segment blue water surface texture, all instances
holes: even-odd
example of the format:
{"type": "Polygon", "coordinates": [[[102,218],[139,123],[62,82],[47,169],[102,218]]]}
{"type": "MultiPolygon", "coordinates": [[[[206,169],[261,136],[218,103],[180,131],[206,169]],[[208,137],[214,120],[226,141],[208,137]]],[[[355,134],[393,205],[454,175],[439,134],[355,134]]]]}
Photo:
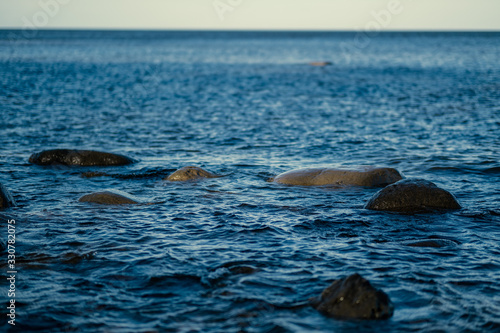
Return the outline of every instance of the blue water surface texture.
{"type": "MultiPolygon", "coordinates": [[[[19,206],[0,211],[2,242],[7,240],[7,219],[16,219],[16,331],[72,332],[500,332],[500,33],[381,33],[360,44],[355,33],[287,32],[160,32],[38,31],[25,38],[21,31],[1,31],[0,38],[0,180],[12,193],[19,206]],[[424,178],[453,193],[463,208],[455,211],[409,214],[369,211],[363,206],[379,188],[349,187],[292,187],[269,182],[269,178],[289,170],[308,167],[354,167],[367,165],[396,168],[407,178],[424,178]],[[396,308],[393,317],[384,321],[347,321],[325,317],[306,304],[309,298],[320,294],[333,280],[358,273],[389,295],[396,308]],[[32,153],[55,148],[87,149],[121,153],[139,161],[129,166],[105,167],[36,166],[27,162],[32,153]],[[108,189],[123,191],[150,205],[106,206],[77,201],[82,195],[108,189]],[[226,177],[190,182],[171,182],[162,180],[176,169],[192,164],[226,177]],[[450,240],[442,247],[413,247],[409,243],[429,239],[450,240]],[[308,65],[313,61],[329,61],[332,65],[321,67],[308,65]],[[99,177],[81,177],[85,172],[105,172],[99,177]]],[[[7,251],[0,262],[3,305],[7,305],[7,251]]],[[[3,315],[1,330],[12,329],[3,315]]]]}

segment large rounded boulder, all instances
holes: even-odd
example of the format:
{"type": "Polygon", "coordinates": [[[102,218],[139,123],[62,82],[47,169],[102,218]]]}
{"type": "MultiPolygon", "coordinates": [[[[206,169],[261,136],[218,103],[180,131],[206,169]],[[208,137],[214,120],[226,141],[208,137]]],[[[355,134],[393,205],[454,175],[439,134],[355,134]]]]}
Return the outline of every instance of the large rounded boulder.
{"type": "Polygon", "coordinates": [[[81,202],[87,202],[99,204],[104,205],[121,205],[138,204],[139,202],[130,197],[127,193],[121,192],[115,191],[117,192],[109,191],[103,191],[101,192],[97,192],[82,196],[79,200],[81,202]]]}
{"type": "Polygon", "coordinates": [[[56,150],[48,150],[33,154],[29,159],[29,162],[38,165],[57,165],[80,166],[118,166],[131,164],[135,162],[135,160],[125,156],[117,154],[87,150],[54,149],[56,150]]]}
{"type": "Polygon", "coordinates": [[[8,190],[4,185],[0,183],[0,209],[8,208],[11,207],[16,206],[16,203],[10,192],[8,190]]]}
{"type": "Polygon", "coordinates": [[[216,178],[221,176],[214,174],[203,169],[199,167],[193,166],[187,166],[177,170],[166,178],[165,180],[172,181],[185,181],[201,179],[206,178],[216,178]]]}
{"type": "Polygon", "coordinates": [[[324,290],[320,296],[310,299],[310,304],[318,311],[327,316],[342,319],[362,319],[366,320],[381,319],[388,319],[393,315],[394,307],[388,295],[381,290],[374,288],[369,281],[358,274],[354,274],[343,279],[336,280],[328,287],[324,290]]]}
{"type": "Polygon", "coordinates": [[[377,192],[369,201],[365,207],[367,209],[385,211],[405,212],[412,213],[410,212],[428,211],[444,209],[460,209],[461,207],[453,195],[447,191],[438,187],[433,183],[429,181],[421,179],[405,179],[390,185],[377,192]]]}
{"type": "Polygon", "coordinates": [[[384,186],[398,181],[402,179],[401,175],[396,169],[389,168],[363,167],[365,168],[353,169],[313,168],[295,170],[283,173],[275,177],[273,181],[277,183],[289,185],[310,186],[337,185],[364,186],[370,187],[375,186],[384,186]]]}

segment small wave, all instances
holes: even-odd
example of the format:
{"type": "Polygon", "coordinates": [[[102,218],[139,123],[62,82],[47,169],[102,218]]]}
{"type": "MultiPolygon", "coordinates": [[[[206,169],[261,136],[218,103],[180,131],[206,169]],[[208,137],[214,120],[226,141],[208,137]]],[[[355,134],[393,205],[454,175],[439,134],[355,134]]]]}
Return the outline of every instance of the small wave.
{"type": "Polygon", "coordinates": [[[148,281],[146,286],[147,288],[152,287],[156,288],[160,287],[165,288],[184,288],[182,287],[189,288],[193,287],[197,285],[201,286],[202,280],[199,276],[186,274],[174,274],[170,275],[155,276],[150,277],[148,281]]]}
{"type": "Polygon", "coordinates": [[[491,167],[493,168],[482,169],[483,173],[488,174],[500,174],[500,167],[491,167]]]}
{"type": "Polygon", "coordinates": [[[447,239],[433,238],[428,238],[430,239],[414,240],[410,240],[403,243],[407,246],[414,247],[430,247],[434,248],[451,247],[455,247],[460,244],[460,242],[452,240],[447,239]]]}
{"type": "Polygon", "coordinates": [[[133,179],[147,179],[164,178],[176,170],[177,169],[153,168],[155,169],[146,168],[130,173],[126,173],[122,174],[118,173],[110,173],[99,171],[88,171],[80,174],[80,177],[84,178],[88,178],[107,177],[126,180],[133,179]]]}

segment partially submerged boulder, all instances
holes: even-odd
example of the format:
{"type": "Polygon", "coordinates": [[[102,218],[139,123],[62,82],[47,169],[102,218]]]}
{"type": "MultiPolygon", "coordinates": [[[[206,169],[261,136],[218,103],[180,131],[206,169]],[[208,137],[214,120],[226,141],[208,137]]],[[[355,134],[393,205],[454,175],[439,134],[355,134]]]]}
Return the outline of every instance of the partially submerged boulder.
{"type": "Polygon", "coordinates": [[[38,165],[57,165],[80,166],[117,166],[131,164],[135,162],[135,160],[122,155],[110,153],[87,150],[85,150],[53,149],[55,150],[48,150],[33,154],[29,159],[29,162],[38,165]]]}
{"type": "Polygon", "coordinates": [[[375,194],[366,205],[365,208],[373,210],[403,212],[413,212],[434,210],[441,209],[460,209],[461,207],[453,195],[447,191],[438,187],[433,183],[429,181],[421,179],[405,179],[384,188],[375,194]]]}
{"type": "Polygon", "coordinates": [[[103,191],[101,192],[97,192],[82,196],[79,200],[81,202],[88,202],[100,204],[105,205],[121,205],[134,204],[138,204],[139,202],[133,199],[126,193],[122,192],[103,191]]]}
{"type": "Polygon", "coordinates": [[[299,169],[283,173],[275,177],[273,181],[281,184],[307,186],[338,185],[373,186],[382,186],[396,182],[403,178],[398,171],[392,168],[363,167],[363,168],[348,170],[350,169],[319,168],[299,169]]]}
{"type": "Polygon", "coordinates": [[[110,176],[107,173],[103,172],[98,172],[93,171],[89,172],[85,172],[81,174],[80,173],[80,177],[85,178],[92,178],[101,177],[110,176]]]}
{"type": "Polygon", "coordinates": [[[176,171],[167,177],[165,180],[172,181],[186,181],[207,178],[216,178],[221,176],[211,173],[199,167],[193,166],[186,166],[176,171]]]}
{"type": "Polygon", "coordinates": [[[322,67],[331,65],[332,63],[328,61],[314,61],[309,63],[311,66],[322,67]]]}
{"type": "Polygon", "coordinates": [[[388,319],[393,315],[394,307],[388,295],[381,290],[374,288],[368,281],[358,274],[354,274],[343,279],[336,280],[328,287],[324,290],[320,296],[310,299],[310,304],[317,310],[326,316],[333,317],[340,319],[388,319]]]}
{"type": "Polygon", "coordinates": [[[0,209],[16,206],[16,203],[10,192],[8,190],[4,185],[0,183],[0,209]]]}

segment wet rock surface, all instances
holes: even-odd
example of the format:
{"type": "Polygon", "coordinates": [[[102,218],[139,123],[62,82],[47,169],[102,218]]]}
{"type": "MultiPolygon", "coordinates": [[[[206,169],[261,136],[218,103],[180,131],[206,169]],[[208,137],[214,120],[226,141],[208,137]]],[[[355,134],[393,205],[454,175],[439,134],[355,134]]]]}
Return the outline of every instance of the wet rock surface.
{"type": "Polygon", "coordinates": [[[125,156],[117,154],[87,150],[54,149],[56,150],[48,150],[37,153],[30,156],[29,161],[31,163],[39,165],[57,165],[80,166],[116,166],[132,164],[135,160],[125,156]]]}
{"type": "Polygon", "coordinates": [[[193,166],[186,166],[176,171],[167,177],[165,180],[172,181],[186,181],[207,178],[216,178],[221,176],[214,174],[203,169],[199,167],[193,166]]]}
{"type": "Polygon", "coordinates": [[[359,274],[354,274],[343,279],[336,280],[328,287],[324,290],[320,296],[310,299],[310,304],[318,311],[327,316],[342,319],[387,319],[392,316],[394,309],[393,305],[388,295],[372,286],[369,281],[365,279],[359,274]]]}
{"type": "Polygon", "coordinates": [[[344,169],[322,168],[299,169],[283,173],[275,177],[273,181],[277,183],[290,185],[309,186],[336,185],[374,186],[382,186],[396,182],[403,178],[398,171],[392,168],[363,167],[358,169],[344,169]]]}
{"type": "Polygon", "coordinates": [[[421,179],[405,179],[384,188],[374,195],[365,206],[366,209],[386,211],[407,212],[412,212],[427,211],[443,209],[460,209],[461,207],[453,195],[449,192],[436,186],[435,184],[429,181],[421,179]]]}
{"type": "Polygon", "coordinates": [[[9,191],[4,185],[0,183],[0,209],[4,209],[10,207],[16,206],[16,203],[14,199],[9,191]]]}
{"type": "Polygon", "coordinates": [[[121,205],[134,204],[138,204],[139,202],[135,200],[130,197],[124,192],[103,191],[101,192],[97,192],[82,196],[79,200],[81,202],[88,202],[105,205],[121,205]]]}

